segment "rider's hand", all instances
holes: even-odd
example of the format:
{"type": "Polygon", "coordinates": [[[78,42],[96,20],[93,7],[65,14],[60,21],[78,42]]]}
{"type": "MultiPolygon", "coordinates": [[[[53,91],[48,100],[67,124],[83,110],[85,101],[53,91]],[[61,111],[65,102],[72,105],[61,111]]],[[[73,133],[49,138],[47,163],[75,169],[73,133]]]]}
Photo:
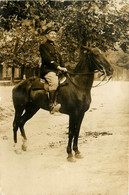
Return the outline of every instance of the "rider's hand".
{"type": "Polygon", "coordinates": [[[67,72],[67,68],[63,67],[65,68],[62,68],[62,71],[67,72]]]}
{"type": "Polygon", "coordinates": [[[67,72],[67,68],[59,66],[57,67],[60,71],[67,72]]]}

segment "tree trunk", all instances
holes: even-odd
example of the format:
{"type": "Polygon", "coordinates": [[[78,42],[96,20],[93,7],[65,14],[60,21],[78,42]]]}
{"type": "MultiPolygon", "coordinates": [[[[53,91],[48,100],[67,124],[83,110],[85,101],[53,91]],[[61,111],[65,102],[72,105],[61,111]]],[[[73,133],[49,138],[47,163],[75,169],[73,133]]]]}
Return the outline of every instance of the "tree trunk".
{"type": "Polygon", "coordinates": [[[0,65],[0,80],[2,80],[3,76],[3,67],[4,66],[0,65]]]}
{"type": "Polygon", "coordinates": [[[11,78],[11,83],[14,83],[14,75],[15,69],[16,68],[12,67],[12,71],[11,78]]]}
{"type": "Polygon", "coordinates": [[[25,68],[24,64],[21,68],[21,79],[23,79],[24,72],[25,68]]]}

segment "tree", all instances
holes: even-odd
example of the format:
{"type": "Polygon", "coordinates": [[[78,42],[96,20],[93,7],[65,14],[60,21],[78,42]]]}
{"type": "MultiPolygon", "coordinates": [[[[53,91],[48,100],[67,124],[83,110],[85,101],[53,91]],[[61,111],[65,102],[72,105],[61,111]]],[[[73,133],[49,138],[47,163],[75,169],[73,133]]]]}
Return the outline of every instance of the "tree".
{"type": "Polygon", "coordinates": [[[67,7],[63,13],[64,15],[64,21],[63,30],[65,33],[66,38],[68,42],[73,42],[78,43],[76,44],[80,46],[83,44],[98,46],[103,50],[105,51],[109,48],[115,49],[115,43],[120,41],[120,45],[123,41],[127,41],[129,37],[128,30],[129,19],[128,16],[129,11],[127,8],[129,5],[128,1],[118,1],[120,2],[112,1],[94,1],[80,2],[76,1],[71,4],[71,5],[67,7]]]}
{"type": "Polygon", "coordinates": [[[12,66],[18,66],[22,67],[27,66],[34,67],[39,66],[40,62],[39,45],[45,38],[45,33],[46,29],[54,25],[54,26],[58,31],[58,45],[60,48],[65,62],[74,62],[78,61],[79,54],[82,45],[92,46],[96,46],[105,51],[109,49],[116,50],[116,43],[122,48],[125,53],[128,49],[129,37],[128,20],[129,7],[129,3],[127,0],[121,1],[123,0],[102,1],[104,0],[84,1],[64,1],[50,1],[46,0],[38,1],[39,0],[31,1],[7,1],[0,1],[0,14],[1,12],[0,24],[3,34],[0,41],[2,42],[0,49],[0,58],[7,62],[5,63],[12,66]]]}
{"type": "MultiPolygon", "coordinates": [[[[19,7],[19,11],[16,16],[15,14],[16,12],[12,13],[12,15],[9,14],[10,18],[8,25],[7,24],[7,23],[2,22],[1,25],[1,32],[0,57],[6,66],[8,66],[12,67],[12,78],[14,74],[14,67],[19,67],[23,70],[25,66],[27,67],[35,68],[39,66],[40,64],[39,44],[44,41],[44,32],[48,27],[50,28],[52,24],[51,22],[50,22],[46,24],[46,20],[39,21],[39,15],[35,15],[35,11],[38,9],[30,10],[34,7],[31,6],[31,1],[29,5],[28,2],[24,2],[28,11],[24,11],[30,14],[31,12],[31,17],[25,18],[24,13],[22,16],[23,6],[19,7]]],[[[12,6],[17,10],[18,5],[17,2],[8,2],[10,3],[5,6],[5,4],[2,9],[5,9],[5,7],[11,8],[9,7],[12,6]]],[[[21,75],[21,78],[23,78],[23,75],[21,75]]],[[[21,71],[22,73],[25,71],[21,71]]],[[[6,14],[5,17],[7,17],[6,14]]],[[[2,17],[4,16],[3,14],[2,17]]]]}

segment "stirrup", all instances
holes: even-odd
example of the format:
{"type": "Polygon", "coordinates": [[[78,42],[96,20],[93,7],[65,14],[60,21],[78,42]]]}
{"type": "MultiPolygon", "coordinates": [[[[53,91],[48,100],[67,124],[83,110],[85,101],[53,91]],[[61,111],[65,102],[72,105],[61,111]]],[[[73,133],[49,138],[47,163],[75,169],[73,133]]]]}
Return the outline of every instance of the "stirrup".
{"type": "Polygon", "coordinates": [[[54,113],[59,111],[61,107],[61,104],[58,104],[56,105],[50,109],[50,113],[53,114],[54,114],[54,113]]]}

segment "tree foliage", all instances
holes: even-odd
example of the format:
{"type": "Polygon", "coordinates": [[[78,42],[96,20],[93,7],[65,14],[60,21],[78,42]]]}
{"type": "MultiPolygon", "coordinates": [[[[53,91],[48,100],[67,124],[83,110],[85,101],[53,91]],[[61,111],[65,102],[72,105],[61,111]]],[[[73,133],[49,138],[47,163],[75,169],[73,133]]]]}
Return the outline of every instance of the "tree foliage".
{"type": "Polygon", "coordinates": [[[0,1],[0,60],[6,64],[10,66],[22,66],[24,65],[34,67],[40,64],[39,44],[45,40],[45,33],[46,29],[54,25],[58,32],[58,39],[57,43],[60,48],[64,58],[64,62],[76,61],[79,54],[80,49],[82,45],[93,46],[97,46],[104,51],[110,48],[110,49],[115,50],[115,44],[119,45],[123,50],[123,51],[127,52],[129,35],[128,23],[129,19],[129,4],[127,0],[121,1],[123,0],[101,1],[103,0],[85,1],[50,1],[46,0],[38,1],[39,0],[31,1],[7,1],[0,1]]]}

